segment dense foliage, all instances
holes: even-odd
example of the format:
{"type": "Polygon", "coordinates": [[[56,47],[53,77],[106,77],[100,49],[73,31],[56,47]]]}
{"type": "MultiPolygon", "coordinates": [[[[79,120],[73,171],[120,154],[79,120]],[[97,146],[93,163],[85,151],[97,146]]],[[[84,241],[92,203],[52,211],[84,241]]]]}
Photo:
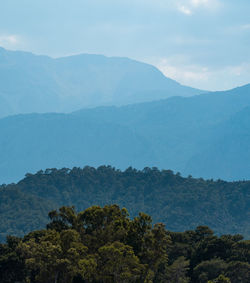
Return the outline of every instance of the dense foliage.
{"type": "Polygon", "coordinates": [[[121,209],[116,205],[107,205],[103,207],[93,206],[77,214],[74,207],[62,207],[58,210],[54,210],[49,213],[50,222],[45,230],[34,231],[21,238],[8,236],[6,244],[0,244],[0,283],[26,282],[41,283],[61,283],[107,282],[121,283],[130,282],[185,283],[189,282],[198,283],[217,282],[246,283],[250,282],[250,241],[243,240],[242,235],[224,235],[220,237],[214,235],[212,230],[205,226],[200,226],[195,229],[184,232],[171,232],[166,230],[163,224],[159,223],[152,226],[152,221],[149,215],[142,213],[132,219],[128,217],[128,213],[125,208],[121,209]]]}
{"type": "Polygon", "coordinates": [[[16,184],[0,187],[0,240],[3,241],[8,234],[22,236],[30,231],[44,228],[47,222],[47,215],[50,210],[64,206],[75,206],[77,211],[83,210],[93,205],[103,205],[115,203],[123,207],[127,207],[132,217],[142,211],[151,215],[154,223],[159,222],[166,224],[168,229],[174,231],[183,231],[193,229],[201,224],[211,227],[217,235],[225,233],[232,234],[240,233],[246,237],[250,236],[249,210],[250,204],[250,182],[231,182],[207,180],[181,177],[180,174],[175,174],[171,171],[146,168],[142,171],[131,168],[121,171],[105,165],[96,169],[91,167],[68,169],[50,169],[33,174],[27,174],[25,179],[16,184]]]}

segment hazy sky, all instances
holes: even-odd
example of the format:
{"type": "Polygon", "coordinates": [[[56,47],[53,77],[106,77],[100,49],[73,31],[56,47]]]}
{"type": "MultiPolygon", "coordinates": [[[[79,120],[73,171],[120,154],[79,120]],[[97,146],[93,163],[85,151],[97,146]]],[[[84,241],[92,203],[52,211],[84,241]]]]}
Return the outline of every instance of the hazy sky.
{"type": "Polygon", "coordinates": [[[89,53],[102,54],[110,56],[125,56],[153,64],[162,70],[165,75],[187,85],[212,90],[227,89],[250,82],[250,0],[244,0],[0,0],[0,46],[13,50],[17,49],[31,51],[38,54],[46,54],[55,57],[81,53],[89,53]]]}

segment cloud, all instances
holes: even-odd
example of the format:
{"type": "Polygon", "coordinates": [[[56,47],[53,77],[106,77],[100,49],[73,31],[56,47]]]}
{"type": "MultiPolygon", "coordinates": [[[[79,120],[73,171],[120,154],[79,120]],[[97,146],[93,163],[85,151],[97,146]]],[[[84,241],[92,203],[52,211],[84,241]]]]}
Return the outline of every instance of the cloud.
{"type": "Polygon", "coordinates": [[[208,0],[191,0],[190,3],[191,5],[195,7],[196,6],[207,5],[212,2],[208,0]]]}
{"type": "Polygon", "coordinates": [[[247,62],[236,65],[231,65],[219,67],[211,67],[194,64],[190,63],[190,60],[186,56],[181,55],[177,56],[173,56],[172,58],[162,58],[158,60],[155,64],[163,73],[164,75],[177,81],[184,85],[192,86],[192,87],[214,91],[215,90],[221,90],[230,89],[242,85],[249,83],[250,62],[247,62]]]}
{"type": "Polygon", "coordinates": [[[220,3],[219,0],[179,0],[181,1],[177,1],[177,8],[180,12],[185,14],[188,15],[195,13],[198,8],[205,8],[211,10],[217,9],[218,8],[220,3]]]}
{"type": "Polygon", "coordinates": [[[18,47],[21,42],[20,38],[16,35],[0,35],[0,46],[2,46],[6,48],[9,48],[18,47]]]}
{"type": "Polygon", "coordinates": [[[192,11],[187,7],[183,5],[179,5],[178,8],[179,11],[187,15],[191,15],[192,13],[192,11]]]}
{"type": "Polygon", "coordinates": [[[183,84],[190,85],[197,83],[197,82],[202,80],[203,82],[208,80],[209,78],[209,72],[207,68],[196,65],[190,64],[189,63],[185,57],[184,55],[182,59],[182,57],[178,58],[162,59],[157,63],[157,67],[168,77],[174,79],[183,84]],[[183,61],[183,63],[180,62],[183,61]]]}

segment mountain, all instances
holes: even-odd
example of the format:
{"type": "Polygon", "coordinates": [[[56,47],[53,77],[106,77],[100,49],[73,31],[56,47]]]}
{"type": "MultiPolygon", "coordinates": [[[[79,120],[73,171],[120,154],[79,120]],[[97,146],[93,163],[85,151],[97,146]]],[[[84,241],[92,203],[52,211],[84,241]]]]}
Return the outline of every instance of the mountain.
{"type": "Polygon", "coordinates": [[[187,176],[191,174],[195,177],[212,178],[218,178],[229,180],[250,179],[249,166],[250,162],[249,147],[249,131],[250,119],[249,115],[250,99],[250,84],[229,91],[204,94],[187,98],[175,97],[159,101],[136,104],[119,107],[100,107],[92,109],[86,109],[68,114],[29,114],[12,116],[0,119],[0,183],[8,183],[20,180],[28,172],[34,173],[40,169],[70,167],[78,166],[82,167],[86,165],[97,166],[108,164],[123,169],[132,166],[139,169],[146,167],[170,168],[187,176]]]}
{"type": "Polygon", "coordinates": [[[227,91],[224,91],[205,94],[188,98],[176,97],[170,98],[166,100],[111,109],[105,108],[98,108],[94,110],[84,110],[74,113],[82,117],[90,117],[94,120],[101,119],[106,122],[116,121],[120,125],[126,125],[145,138],[154,150],[155,158],[148,165],[163,168],[170,168],[176,171],[182,172],[186,176],[191,174],[196,177],[213,178],[219,178],[229,180],[250,179],[250,174],[248,169],[250,164],[249,143],[249,131],[250,119],[249,115],[250,97],[250,84],[227,91]]]}
{"type": "Polygon", "coordinates": [[[166,224],[167,229],[178,231],[193,229],[199,225],[208,225],[217,233],[240,233],[248,237],[250,236],[249,214],[250,196],[250,182],[234,182],[216,181],[181,177],[169,170],[161,170],[146,168],[142,172],[131,167],[123,171],[107,166],[95,168],[88,166],[82,169],[76,167],[71,170],[64,168],[60,170],[50,169],[33,174],[27,174],[25,178],[18,183],[0,187],[0,241],[4,240],[7,234],[18,235],[23,235],[31,230],[44,228],[48,220],[47,215],[49,211],[64,205],[70,206],[74,205],[77,211],[83,210],[93,205],[117,204],[123,207],[127,207],[132,218],[141,211],[152,215],[153,221],[166,224]]]}
{"type": "Polygon", "coordinates": [[[0,120],[0,129],[1,133],[0,142],[0,181],[6,183],[19,180],[27,172],[35,172],[43,168],[82,166],[84,164],[95,166],[102,164],[117,164],[121,168],[126,168],[134,159],[134,163],[138,168],[155,159],[153,149],[150,150],[151,145],[142,137],[128,127],[106,122],[96,121],[67,114],[27,114],[4,118],[0,120]]]}
{"type": "Polygon", "coordinates": [[[247,107],[235,114],[229,119],[215,128],[211,142],[206,148],[197,154],[188,162],[187,166],[193,173],[196,176],[205,172],[207,177],[219,178],[222,176],[227,179],[231,179],[235,176],[233,179],[248,179],[250,175],[250,127],[250,107],[247,107]],[[199,164],[199,167],[196,165],[199,164]]]}
{"type": "Polygon", "coordinates": [[[70,112],[85,107],[90,107],[104,105],[122,105],[139,102],[151,101],[172,96],[189,96],[202,93],[203,91],[180,85],[179,83],[164,76],[158,69],[151,65],[132,60],[127,58],[111,57],[107,57],[100,55],[92,55],[84,54],[54,59],[47,56],[38,56],[31,53],[18,51],[10,51],[0,48],[0,118],[12,114],[40,112],[70,112]]]}

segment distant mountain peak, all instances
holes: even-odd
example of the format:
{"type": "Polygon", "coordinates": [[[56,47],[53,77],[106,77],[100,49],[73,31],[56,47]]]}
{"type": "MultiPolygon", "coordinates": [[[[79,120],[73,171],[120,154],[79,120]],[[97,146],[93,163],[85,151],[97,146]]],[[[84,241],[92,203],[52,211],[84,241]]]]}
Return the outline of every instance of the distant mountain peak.
{"type": "Polygon", "coordinates": [[[0,117],[6,115],[21,113],[40,112],[70,112],[81,108],[105,105],[124,105],[134,103],[157,100],[174,96],[190,96],[202,93],[203,91],[184,86],[171,79],[166,77],[154,66],[124,57],[108,57],[103,55],[91,54],[82,54],[58,58],[55,59],[47,56],[35,55],[29,52],[19,51],[11,51],[1,48],[0,55],[4,54],[3,58],[0,57],[0,101],[5,101],[5,104],[0,105],[0,117]]]}

